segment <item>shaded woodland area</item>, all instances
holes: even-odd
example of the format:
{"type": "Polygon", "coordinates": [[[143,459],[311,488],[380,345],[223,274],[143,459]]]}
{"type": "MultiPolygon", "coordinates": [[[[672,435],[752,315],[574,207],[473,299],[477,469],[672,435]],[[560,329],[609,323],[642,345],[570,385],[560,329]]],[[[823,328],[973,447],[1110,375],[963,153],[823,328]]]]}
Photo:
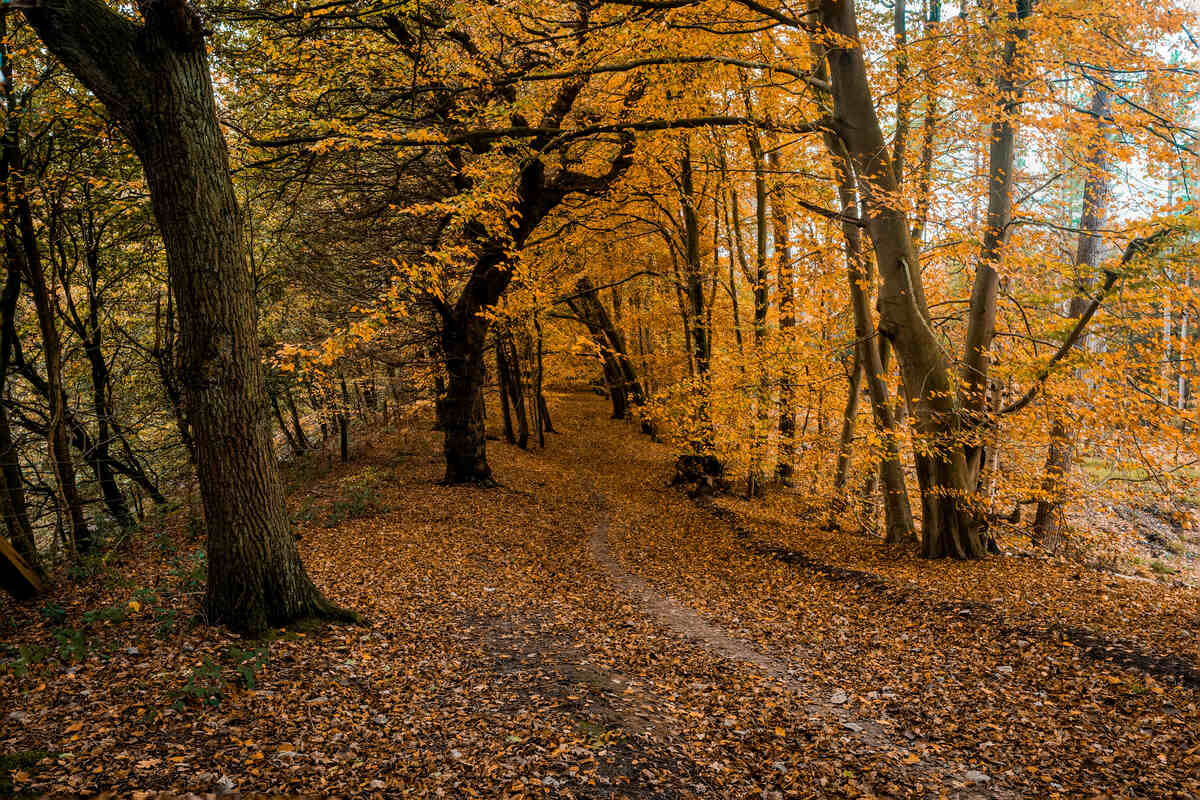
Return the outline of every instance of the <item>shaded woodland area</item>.
{"type": "Polygon", "coordinates": [[[0,290],[0,631],[0,795],[283,794],[488,797],[1193,797],[1200,789],[1200,465],[1195,185],[1200,11],[1191,2],[811,0],[510,0],[489,4],[339,0],[323,3],[22,0],[0,7],[2,286],[0,290]]]}

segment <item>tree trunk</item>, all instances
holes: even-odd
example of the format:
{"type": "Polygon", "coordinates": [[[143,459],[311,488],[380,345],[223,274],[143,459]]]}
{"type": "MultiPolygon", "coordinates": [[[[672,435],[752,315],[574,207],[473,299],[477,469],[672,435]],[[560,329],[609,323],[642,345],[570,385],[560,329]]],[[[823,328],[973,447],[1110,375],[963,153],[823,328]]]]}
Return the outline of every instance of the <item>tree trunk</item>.
{"type": "MultiPolygon", "coordinates": [[[[1077,276],[1093,271],[1099,266],[1103,242],[1101,233],[1110,199],[1106,136],[1109,114],[1109,94],[1103,87],[1095,86],[1093,95],[1091,113],[1097,124],[1091,151],[1086,161],[1087,173],[1085,180],[1075,265],[1084,268],[1076,271],[1077,276]]],[[[1066,497],[1066,479],[1073,457],[1073,435],[1065,418],[1058,414],[1051,424],[1049,448],[1042,483],[1042,494],[1038,501],[1033,526],[1033,540],[1053,550],[1057,549],[1061,536],[1062,507],[1066,497]]],[[[1088,282],[1084,279],[1077,279],[1069,306],[1069,318],[1080,319],[1088,305],[1088,282]]]]}
{"type": "MultiPolygon", "coordinates": [[[[1016,141],[1013,117],[1018,109],[1024,86],[1015,73],[1018,40],[1025,38],[1025,27],[1019,26],[1007,36],[1003,45],[1001,69],[997,78],[998,118],[991,124],[988,173],[988,204],[982,242],[970,300],[969,315],[960,380],[960,402],[969,437],[965,442],[968,486],[973,493],[978,488],[982,462],[983,434],[991,415],[987,406],[990,351],[995,331],[1000,264],[1011,223],[1016,141]]],[[[1033,0],[1016,0],[1016,19],[1023,20],[1030,12],[1033,0]]]]}
{"type": "Polygon", "coordinates": [[[28,196],[20,138],[20,115],[13,92],[11,60],[6,52],[3,57],[3,71],[7,118],[3,149],[3,156],[8,180],[4,188],[5,224],[5,248],[10,270],[15,269],[23,273],[29,285],[41,335],[49,387],[47,440],[49,460],[55,476],[59,509],[69,520],[71,544],[77,552],[88,553],[93,547],[93,536],[83,512],[83,502],[79,492],[66,422],[66,401],[62,376],[62,345],[56,317],[56,304],[49,291],[28,196]]]}
{"type": "MultiPolygon", "coordinates": [[[[34,572],[41,571],[35,537],[28,514],[23,476],[17,449],[12,437],[7,392],[10,358],[16,338],[15,311],[21,288],[21,273],[14,260],[6,259],[6,279],[0,299],[0,511],[3,515],[9,539],[17,552],[34,572]]],[[[13,565],[15,594],[22,594],[34,587],[22,576],[21,565],[13,565]]],[[[0,16],[0,56],[8,63],[6,18],[0,16]]],[[[0,153],[0,183],[7,187],[9,168],[8,161],[0,153]]],[[[5,247],[15,246],[14,237],[5,235],[5,247]]]]}
{"type": "Polygon", "coordinates": [[[918,471],[924,510],[922,550],[925,557],[979,558],[989,551],[983,517],[971,506],[967,463],[962,449],[961,420],[953,389],[951,361],[930,325],[918,260],[906,214],[891,201],[896,193],[895,170],[876,115],[857,29],[855,5],[851,0],[820,0],[820,19],[840,39],[826,52],[836,117],[833,124],[851,156],[868,209],[866,223],[883,281],[878,304],[880,311],[879,331],[894,344],[906,387],[917,393],[914,408],[918,471]]]}
{"type": "Polygon", "coordinates": [[[344,374],[339,374],[341,397],[336,417],[339,437],[339,454],[341,463],[349,463],[349,436],[348,432],[350,396],[344,374]]]}
{"type": "MultiPolygon", "coordinates": [[[[97,433],[94,449],[83,453],[96,476],[106,508],[121,528],[128,529],[134,526],[135,521],[114,473],[111,443],[121,430],[111,409],[111,383],[108,365],[103,352],[103,332],[100,321],[99,264],[99,243],[92,218],[89,216],[84,232],[87,301],[86,320],[79,317],[67,283],[65,258],[61,259],[62,273],[68,310],[83,345],[85,355],[89,363],[93,398],[93,408],[97,421],[97,433]]],[[[51,240],[57,239],[52,228],[51,240]]]]}
{"type": "MultiPolygon", "coordinates": [[[[796,412],[796,372],[792,364],[791,347],[791,332],[795,325],[795,268],[791,260],[789,226],[782,179],[777,177],[771,201],[778,299],[780,343],[785,350],[784,366],[779,399],[779,453],[775,471],[776,479],[785,486],[790,485],[794,471],[796,412]]],[[[782,172],[777,147],[768,154],[768,164],[777,176],[782,172]]]]}
{"type": "Polygon", "coordinates": [[[312,444],[308,439],[301,422],[300,416],[291,389],[290,384],[284,387],[283,394],[290,416],[297,442],[303,450],[307,451],[312,449],[312,444]]]}
{"type": "Polygon", "coordinates": [[[495,342],[497,391],[500,403],[503,432],[505,441],[510,444],[515,444],[516,440],[509,400],[508,388],[509,380],[507,372],[507,364],[503,347],[497,338],[495,342]]]}
{"type": "MultiPolygon", "coordinates": [[[[629,417],[629,406],[640,407],[645,403],[645,394],[632,361],[626,349],[624,337],[616,327],[590,280],[585,275],[576,282],[573,295],[566,302],[575,315],[588,329],[599,350],[604,363],[605,378],[609,384],[613,407],[612,419],[623,419],[629,417]]],[[[643,422],[643,430],[646,432],[647,424],[643,422]]]]}
{"type": "Polygon", "coordinates": [[[847,508],[846,488],[853,446],[853,440],[860,401],[863,370],[860,358],[861,352],[856,343],[851,367],[848,378],[848,392],[846,404],[843,411],[842,425],[832,489],[833,497],[829,527],[836,528],[836,516],[847,508]]]}
{"type": "Polygon", "coordinates": [[[166,252],[169,280],[178,307],[180,384],[195,443],[197,468],[207,530],[208,577],[206,597],[208,620],[253,633],[309,615],[347,617],[323,597],[306,575],[288,519],[283,490],[271,444],[251,282],[224,141],[219,128],[200,16],[181,0],[151,0],[141,5],[144,23],[141,27],[112,12],[98,0],[64,0],[23,10],[46,46],[102,101],[129,138],[143,166],[166,252]]]}
{"type": "Polygon", "coordinates": [[[516,420],[516,444],[523,449],[528,449],[529,432],[528,417],[526,411],[524,382],[520,367],[519,357],[512,334],[507,330],[496,330],[494,337],[496,342],[499,378],[502,399],[506,401],[516,420]]]}
{"type": "MultiPolygon", "coordinates": [[[[860,228],[850,220],[861,219],[855,186],[853,165],[843,157],[838,170],[838,192],[840,209],[844,217],[842,229],[846,253],[848,287],[850,292],[855,331],[857,354],[856,361],[862,370],[876,422],[883,444],[883,452],[880,464],[880,477],[885,513],[885,540],[889,543],[903,543],[916,539],[915,530],[898,446],[898,429],[889,399],[885,380],[886,372],[882,359],[880,341],[873,323],[867,287],[874,285],[875,278],[870,266],[870,257],[863,247],[860,228]]],[[[831,136],[826,142],[830,150],[836,152],[838,148],[831,136]]]]}
{"type": "Polygon", "coordinates": [[[443,324],[441,342],[448,377],[441,418],[444,434],[444,452],[446,460],[445,482],[449,484],[477,484],[490,487],[496,485],[486,458],[486,444],[483,387],[485,378],[482,355],[487,329],[487,321],[475,314],[466,319],[449,318],[443,324]]]}
{"type": "Polygon", "coordinates": [[[271,392],[268,392],[276,421],[293,455],[297,455],[301,452],[292,434],[285,421],[280,408],[277,395],[271,392]]]}
{"type": "MultiPolygon", "coordinates": [[[[763,464],[768,443],[768,432],[770,389],[767,359],[767,339],[768,287],[769,277],[767,253],[768,243],[768,225],[767,192],[764,154],[761,141],[754,129],[748,128],[747,141],[752,158],[755,195],[755,267],[753,287],[753,307],[754,363],[757,379],[755,398],[755,422],[752,435],[750,465],[747,481],[747,497],[758,497],[763,494],[765,482],[763,464]]],[[[747,114],[751,114],[751,104],[748,93],[743,87],[747,114]]]]}

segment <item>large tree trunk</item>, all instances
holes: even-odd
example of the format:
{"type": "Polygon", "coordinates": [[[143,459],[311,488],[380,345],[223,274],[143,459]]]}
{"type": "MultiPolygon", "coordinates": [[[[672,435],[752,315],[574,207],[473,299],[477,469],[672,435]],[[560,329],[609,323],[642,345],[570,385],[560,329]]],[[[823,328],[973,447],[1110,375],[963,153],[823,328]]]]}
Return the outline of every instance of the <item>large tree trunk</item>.
{"type": "Polygon", "coordinates": [[[98,0],[64,0],[23,10],[46,46],[100,99],[126,132],[143,166],[166,251],[169,280],[177,304],[179,325],[179,365],[184,402],[194,436],[198,477],[207,527],[208,577],[205,607],[210,621],[254,633],[308,615],[345,616],[322,596],[305,573],[288,519],[283,490],[271,444],[251,282],[224,141],[219,128],[200,16],[181,0],[151,0],[140,5],[145,21],[141,27],[112,12],[98,0]]]}
{"type": "Polygon", "coordinates": [[[834,128],[850,153],[867,206],[866,226],[872,240],[881,280],[879,333],[893,340],[906,388],[916,395],[914,409],[918,471],[924,510],[921,550],[926,557],[978,558],[989,551],[983,517],[970,504],[969,474],[962,446],[960,410],[953,390],[952,363],[930,325],[917,254],[906,215],[891,199],[896,193],[895,171],[873,104],[863,53],[858,38],[855,4],[849,0],[820,0],[821,22],[840,39],[826,51],[835,107],[834,128]]]}

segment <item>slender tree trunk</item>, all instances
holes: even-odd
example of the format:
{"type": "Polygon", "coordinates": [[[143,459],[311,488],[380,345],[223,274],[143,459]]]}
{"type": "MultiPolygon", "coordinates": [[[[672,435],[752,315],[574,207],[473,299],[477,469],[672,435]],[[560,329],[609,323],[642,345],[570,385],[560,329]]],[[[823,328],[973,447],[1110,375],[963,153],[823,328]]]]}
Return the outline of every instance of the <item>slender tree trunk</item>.
{"type": "Polygon", "coordinates": [[[851,368],[849,372],[847,401],[843,411],[842,424],[833,484],[833,500],[829,527],[836,527],[836,516],[847,508],[846,488],[853,446],[858,410],[860,402],[863,371],[860,355],[860,349],[856,342],[851,368]]]}
{"type": "MultiPolygon", "coordinates": [[[[629,417],[629,406],[640,407],[645,403],[645,393],[626,348],[624,337],[616,327],[588,277],[581,277],[575,285],[573,295],[567,302],[575,316],[587,327],[601,354],[613,404],[613,419],[623,419],[629,417]]],[[[647,424],[643,423],[643,430],[648,433],[647,424]]]]}
{"type": "MultiPolygon", "coordinates": [[[[997,94],[1001,99],[996,120],[991,125],[988,174],[988,204],[983,238],[972,290],[961,377],[960,402],[970,436],[966,445],[967,483],[972,492],[978,489],[982,464],[983,436],[990,414],[987,404],[991,345],[994,337],[999,283],[998,271],[1011,222],[1016,143],[1014,119],[1023,93],[1023,83],[1016,76],[1017,44],[1027,36],[1024,27],[1019,25],[1004,41],[1000,74],[997,79],[997,94]]],[[[1030,12],[1033,0],[1016,0],[1016,19],[1023,20],[1030,12]]]]}
{"type": "Polygon", "coordinates": [[[341,398],[336,417],[339,437],[339,455],[341,463],[347,463],[349,459],[349,437],[348,430],[350,397],[345,377],[342,373],[339,377],[340,382],[341,398]]]}
{"type": "MultiPolygon", "coordinates": [[[[767,191],[764,154],[760,138],[754,128],[749,128],[747,138],[753,166],[755,195],[755,267],[753,291],[753,322],[755,365],[757,380],[755,399],[755,422],[752,439],[750,465],[747,481],[747,497],[758,497],[763,494],[765,481],[763,463],[768,443],[770,392],[767,358],[767,316],[769,308],[768,284],[769,276],[767,252],[768,246],[768,224],[767,191]]],[[[751,105],[748,93],[743,88],[747,113],[751,113],[751,105]]]]}
{"type": "Polygon", "coordinates": [[[503,390],[507,392],[508,401],[516,421],[516,443],[522,449],[528,449],[529,432],[528,417],[526,411],[524,382],[518,354],[512,333],[507,330],[497,330],[495,336],[499,356],[503,364],[503,370],[500,381],[503,390]]]}
{"type": "MultiPolygon", "coordinates": [[[[16,306],[21,292],[21,272],[15,260],[6,258],[6,279],[0,299],[0,482],[0,511],[3,515],[8,538],[29,569],[40,573],[40,561],[34,533],[28,514],[23,476],[18,453],[11,430],[7,392],[10,359],[17,333],[15,323],[16,306]]],[[[6,588],[11,587],[14,595],[23,596],[35,586],[22,575],[21,565],[14,565],[12,581],[6,580],[6,588]]],[[[6,68],[10,69],[7,42],[7,18],[0,12],[0,54],[6,68]]],[[[7,188],[10,168],[7,158],[0,151],[0,182],[7,188]]],[[[16,236],[9,233],[11,229],[6,223],[3,231],[5,248],[16,247],[16,236]]]]}
{"type": "Polygon", "coordinates": [[[543,347],[543,333],[539,310],[535,308],[533,322],[536,334],[536,376],[535,380],[536,414],[539,445],[541,449],[545,449],[545,433],[553,431],[543,390],[544,374],[543,347]]]}
{"type": "Polygon", "coordinates": [[[47,433],[48,457],[55,476],[59,508],[69,522],[71,544],[79,553],[88,553],[93,547],[93,536],[83,512],[83,501],[78,489],[74,464],[66,422],[66,400],[62,376],[62,345],[56,317],[56,305],[48,286],[29,201],[21,148],[20,112],[16,104],[12,82],[11,61],[6,52],[3,59],[4,86],[7,114],[3,156],[7,166],[8,180],[4,188],[6,213],[5,236],[6,253],[11,262],[10,269],[20,269],[29,285],[41,334],[49,391],[47,398],[49,404],[47,433]]]}
{"type": "Polygon", "coordinates": [[[312,445],[305,434],[297,407],[290,386],[285,385],[283,391],[283,396],[288,409],[297,442],[303,450],[307,451],[312,449],[312,445]]]}
{"type": "Polygon", "coordinates": [[[85,455],[95,473],[107,510],[122,529],[133,528],[135,521],[114,473],[111,443],[121,430],[111,409],[111,384],[108,365],[103,352],[103,332],[100,321],[100,294],[98,289],[100,272],[99,245],[92,220],[89,218],[85,228],[85,247],[87,271],[86,289],[88,302],[86,320],[78,318],[68,292],[67,303],[78,323],[78,330],[89,365],[93,394],[93,408],[97,421],[97,435],[94,449],[85,455]]]}
{"type": "Polygon", "coordinates": [[[301,452],[291,431],[288,427],[282,414],[276,393],[268,392],[276,421],[293,455],[297,455],[301,452]]]}
{"type": "Polygon", "coordinates": [[[698,398],[696,433],[691,444],[694,455],[712,456],[713,424],[708,398],[711,351],[705,304],[700,247],[700,231],[689,139],[685,138],[680,163],[680,202],[684,228],[685,278],[690,340],[696,373],[698,398]]]}
{"type": "MultiPolygon", "coordinates": [[[[1087,175],[1085,179],[1079,235],[1075,261],[1078,275],[1094,271],[1099,265],[1103,243],[1101,233],[1110,199],[1106,134],[1108,126],[1110,99],[1106,89],[1096,85],[1093,94],[1091,110],[1097,129],[1086,161],[1087,175]]],[[[1042,483],[1042,492],[1037,505],[1033,527],[1033,540],[1053,550],[1057,549],[1061,536],[1062,507],[1066,496],[1066,479],[1073,457],[1073,434],[1064,416],[1056,415],[1051,424],[1049,448],[1042,483]]],[[[1069,306],[1069,318],[1080,319],[1088,304],[1088,282],[1084,279],[1077,279],[1069,306]]]]}
{"type": "Polygon", "coordinates": [[[509,398],[509,377],[505,352],[497,334],[495,342],[497,388],[500,404],[504,438],[507,443],[512,444],[516,443],[509,398]]]}
{"type": "Polygon", "coordinates": [[[795,326],[795,267],[792,263],[788,220],[784,187],[780,176],[782,172],[777,147],[768,156],[768,163],[777,177],[771,202],[778,297],[780,344],[785,350],[784,366],[779,399],[779,454],[775,471],[776,477],[782,485],[790,485],[794,471],[796,412],[796,396],[795,385],[797,378],[790,353],[792,331],[795,326]]]}

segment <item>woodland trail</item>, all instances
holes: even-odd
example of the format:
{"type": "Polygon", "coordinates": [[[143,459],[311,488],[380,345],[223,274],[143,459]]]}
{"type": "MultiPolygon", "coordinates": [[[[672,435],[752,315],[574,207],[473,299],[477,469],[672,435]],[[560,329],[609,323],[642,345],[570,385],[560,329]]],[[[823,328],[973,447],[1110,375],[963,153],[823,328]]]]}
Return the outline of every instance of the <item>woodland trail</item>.
{"type": "Polygon", "coordinates": [[[99,791],[250,792],[393,796],[639,798],[1197,796],[1200,771],[1198,692],[1180,670],[1197,662],[1198,593],[1119,581],[1060,565],[1007,558],[976,564],[925,563],[851,534],[815,531],[795,497],[697,503],[667,486],[672,455],[627,423],[605,419],[600,398],[578,394],[555,397],[556,436],[538,453],[493,442],[488,451],[504,485],[494,490],[440,487],[436,438],[422,419],[340,467],[313,463],[293,475],[291,499],[309,572],[337,601],[365,613],[369,625],[286,632],[268,643],[244,642],[217,628],[177,626],[164,632],[164,620],[185,618],[194,596],[176,577],[189,545],[163,543],[129,554],[118,575],[51,598],[66,619],[52,623],[23,608],[3,633],[14,644],[51,643],[66,624],[86,632],[86,655],[0,675],[0,706],[10,715],[0,743],[3,753],[46,752],[14,782],[22,791],[82,794],[99,791]],[[1056,631],[1070,628],[1162,658],[1168,669],[1097,658],[1056,631]],[[141,608],[116,620],[84,624],[84,614],[136,598],[141,608]],[[250,683],[238,676],[259,646],[264,659],[250,683]]]}

